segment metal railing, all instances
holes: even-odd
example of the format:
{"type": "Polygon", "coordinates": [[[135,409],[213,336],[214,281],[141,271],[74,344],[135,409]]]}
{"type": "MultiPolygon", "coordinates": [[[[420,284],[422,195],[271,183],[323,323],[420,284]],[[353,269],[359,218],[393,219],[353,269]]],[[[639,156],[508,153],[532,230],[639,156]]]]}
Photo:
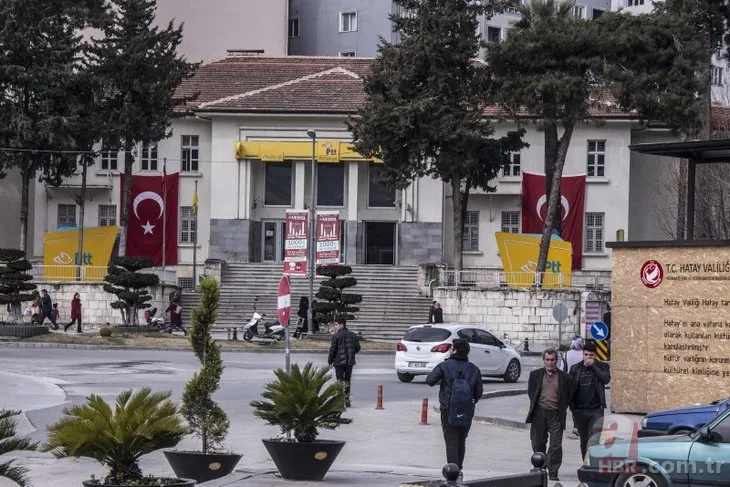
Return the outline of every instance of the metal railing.
{"type": "MultiPolygon", "coordinates": [[[[439,287],[462,287],[495,288],[520,287],[525,288],[540,286],[540,274],[533,272],[507,272],[499,270],[483,269],[464,269],[459,271],[455,270],[440,269],[439,287]]],[[[542,288],[581,289],[610,289],[611,285],[610,275],[594,273],[575,273],[571,274],[553,273],[545,273],[542,282],[542,288]]]]}
{"type": "MultiPolygon", "coordinates": [[[[108,267],[104,266],[51,265],[34,265],[33,268],[25,273],[31,275],[36,282],[63,282],[70,281],[93,282],[103,282],[104,278],[108,272],[108,267]]],[[[160,282],[171,284],[177,284],[177,274],[175,270],[153,268],[142,272],[157,274],[160,278],[160,282]]]]}

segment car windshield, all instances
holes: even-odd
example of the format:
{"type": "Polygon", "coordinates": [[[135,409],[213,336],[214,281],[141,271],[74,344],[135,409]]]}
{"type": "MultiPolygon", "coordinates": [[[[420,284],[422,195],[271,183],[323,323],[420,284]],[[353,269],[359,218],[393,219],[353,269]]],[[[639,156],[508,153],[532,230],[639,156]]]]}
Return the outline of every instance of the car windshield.
{"type": "Polygon", "coordinates": [[[421,327],[419,328],[415,328],[408,330],[403,340],[405,341],[418,342],[436,342],[446,340],[451,335],[451,331],[441,328],[421,327]]]}

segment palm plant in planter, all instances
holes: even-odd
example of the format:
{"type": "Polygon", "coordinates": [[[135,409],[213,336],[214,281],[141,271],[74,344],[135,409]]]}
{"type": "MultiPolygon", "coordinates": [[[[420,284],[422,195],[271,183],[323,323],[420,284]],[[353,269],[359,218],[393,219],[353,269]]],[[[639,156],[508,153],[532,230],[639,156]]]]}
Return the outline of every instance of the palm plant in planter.
{"type": "Polygon", "coordinates": [[[253,401],[249,404],[254,408],[254,415],[281,429],[282,434],[293,433],[294,440],[282,439],[262,440],[283,478],[293,480],[322,480],[343,447],[344,441],[317,440],[320,429],[334,430],[341,425],[351,423],[352,419],[342,417],[345,407],[344,385],[340,382],[330,383],[331,375],[327,367],[317,368],[308,362],[302,370],[298,364],[293,364],[289,373],[282,369],[275,371],[275,380],[268,383],[262,395],[264,400],[253,401]]]}
{"type": "MultiPolygon", "coordinates": [[[[13,452],[22,450],[33,451],[37,448],[37,443],[32,442],[28,437],[21,437],[16,435],[16,423],[13,417],[22,413],[20,411],[0,409],[0,456],[13,452]]],[[[0,477],[9,479],[22,487],[29,486],[27,475],[28,469],[24,467],[15,465],[15,459],[10,459],[0,463],[0,477]]]]}
{"type": "Polygon", "coordinates": [[[220,294],[218,282],[213,279],[204,279],[200,285],[200,305],[192,311],[190,338],[193,351],[201,363],[201,368],[186,385],[183,393],[181,411],[189,425],[189,430],[202,440],[202,452],[164,451],[169,463],[177,475],[203,482],[219,478],[231,473],[241,459],[241,455],[221,452],[220,448],[228,432],[230,423],[224,410],[213,400],[212,395],[218,390],[223,369],[220,348],[211,335],[211,328],[216,320],[220,294]]]}
{"type": "Polygon", "coordinates": [[[92,458],[109,468],[109,474],[102,480],[92,478],[82,483],[86,487],[164,486],[169,487],[193,487],[196,480],[173,478],[163,478],[143,475],[138,462],[140,457],[160,449],[174,447],[185,435],[186,429],[177,407],[170,399],[171,392],[153,393],[147,387],[135,393],[130,390],[124,391],[117,397],[114,409],[97,395],[88,396],[86,404],[65,409],[63,418],[48,427],[48,440],[41,450],[51,452],[58,458],[71,456],[92,458]]]}

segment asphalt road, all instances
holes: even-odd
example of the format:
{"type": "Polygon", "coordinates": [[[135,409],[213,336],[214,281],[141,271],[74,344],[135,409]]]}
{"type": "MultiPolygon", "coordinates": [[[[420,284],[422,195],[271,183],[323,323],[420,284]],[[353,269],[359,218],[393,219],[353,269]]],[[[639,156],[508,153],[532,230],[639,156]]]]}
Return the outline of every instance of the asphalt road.
{"type": "MultiPolygon", "coordinates": [[[[121,390],[149,386],[156,390],[171,390],[174,399],[179,399],[184,385],[200,366],[193,354],[187,351],[93,350],[53,349],[0,349],[0,390],[12,392],[0,395],[0,406],[25,410],[29,419],[37,431],[32,436],[39,441],[45,440],[45,426],[60,418],[63,408],[72,403],[82,403],[89,394],[98,394],[110,402],[121,390]]],[[[227,411],[243,416],[250,414],[249,401],[259,398],[264,386],[273,376],[273,370],[284,365],[283,353],[223,353],[225,369],[216,399],[227,411]]],[[[416,378],[412,383],[405,384],[398,381],[393,368],[393,355],[369,355],[361,354],[354,370],[352,396],[353,403],[375,405],[378,385],[383,385],[384,403],[417,400],[426,397],[435,402],[439,391],[426,385],[423,377],[416,378]]],[[[526,387],[527,373],[537,365],[538,358],[525,357],[522,377],[517,384],[505,384],[502,380],[484,379],[484,390],[489,391],[526,387]]],[[[326,365],[326,355],[292,353],[292,362],[303,364],[310,361],[317,365],[326,365]]]]}

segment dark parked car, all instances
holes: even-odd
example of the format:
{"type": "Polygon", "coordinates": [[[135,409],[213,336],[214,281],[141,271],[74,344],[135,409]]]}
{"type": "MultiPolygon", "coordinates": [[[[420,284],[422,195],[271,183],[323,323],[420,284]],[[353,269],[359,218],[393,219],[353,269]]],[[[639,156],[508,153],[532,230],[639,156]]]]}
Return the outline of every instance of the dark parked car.
{"type": "Polygon", "coordinates": [[[694,432],[698,430],[703,426],[708,423],[718,415],[730,408],[730,398],[713,401],[712,403],[701,405],[697,405],[654,412],[645,415],[641,422],[641,428],[638,433],[638,437],[656,436],[670,434],[682,434],[694,432]]]}

